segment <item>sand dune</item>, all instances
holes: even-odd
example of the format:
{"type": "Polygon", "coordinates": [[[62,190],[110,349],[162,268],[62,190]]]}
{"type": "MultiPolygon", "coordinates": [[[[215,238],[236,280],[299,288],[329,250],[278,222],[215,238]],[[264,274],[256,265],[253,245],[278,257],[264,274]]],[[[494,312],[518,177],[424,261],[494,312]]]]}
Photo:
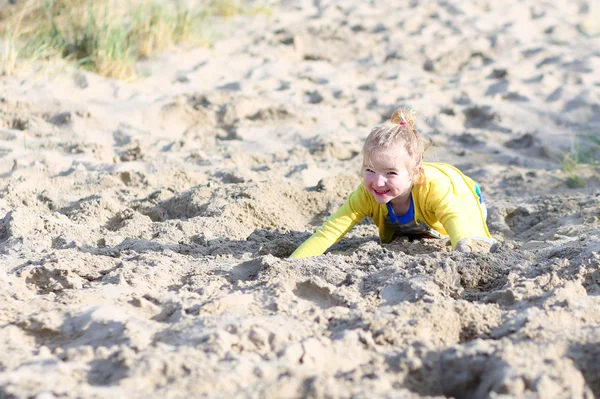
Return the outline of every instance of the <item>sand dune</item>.
{"type": "Polygon", "coordinates": [[[176,50],[139,64],[147,76],[131,83],[109,80],[85,71],[43,69],[0,79],[0,398],[212,397],[217,398],[350,398],[489,397],[592,398],[600,395],[600,180],[592,167],[565,173],[562,161],[569,150],[599,160],[600,114],[600,39],[597,28],[599,12],[591,1],[541,3],[529,0],[496,3],[473,1],[339,1],[329,2],[296,0],[277,3],[273,17],[237,17],[218,22],[224,36],[211,48],[176,50]],[[501,244],[495,253],[454,253],[445,240],[378,242],[376,227],[362,222],[324,256],[294,261],[287,258],[359,183],[360,149],[370,127],[385,120],[401,105],[419,110],[418,128],[434,142],[427,159],[453,163],[480,183],[489,206],[489,230],[501,244]]]}

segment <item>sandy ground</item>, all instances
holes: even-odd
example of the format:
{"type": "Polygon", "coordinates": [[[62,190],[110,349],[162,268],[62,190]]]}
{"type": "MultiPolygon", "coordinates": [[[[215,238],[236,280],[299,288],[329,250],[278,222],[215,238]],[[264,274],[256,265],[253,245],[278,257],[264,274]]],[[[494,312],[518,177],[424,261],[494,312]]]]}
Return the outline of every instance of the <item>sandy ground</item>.
{"type": "Polygon", "coordinates": [[[600,14],[591,0],[542,2],[531,0],[485,1],[290,1],[276,5],[273,17],[238,17],[217,23],[221,38],[213,48],[178,50],[139,64],[146,77],[131,83],[112,81],[87,72],[47,67],[0,79],[0,398],[420,398],[592,398],[600,394],[600,182],[591,168],[575,172],[586,187],[571,189],[573,175],[562,171],[562,158],[570,148],[593,152],[592,142],[600,137],[600,14]],[[359,183],[360,147],[370,128],[387,119],[398,106],[410,106],[420,111],[419,128],[435,143],[426,158],[453,163],[481,184],[490,210],[489,228],[502,245],[496,253],[452,253],[446,240],[398,241],[382,246],[370,221],[361,224],[324,256],[293,261],[287,258],[359,183]]]}

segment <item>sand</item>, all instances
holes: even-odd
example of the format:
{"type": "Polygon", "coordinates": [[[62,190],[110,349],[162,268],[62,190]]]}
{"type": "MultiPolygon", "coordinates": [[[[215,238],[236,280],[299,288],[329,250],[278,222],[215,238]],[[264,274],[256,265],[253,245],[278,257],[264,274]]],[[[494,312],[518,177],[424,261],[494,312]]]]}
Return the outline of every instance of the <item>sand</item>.
{"type": "Polygon", "coordinates": [[[600,395],[600,181],[593,167],[564,172],[562,159],[570,152],[600,159],[593,141],[600,139],[600,11],[594,2],[511,0],[506,2],[458,1],[288,1],[273,4],[274,16],[244,16],[212,21],[219,37],[212,48],[180,48],[139,63],[144,76],[133,82],[114,81],[64,65],[21,67],[16,76],[0,78],[0,398],[423,398],[592,398],[600,395]],[[381,246],[373,223],[365,220],[324,256],[291,261],[288,256],[339,206],[360,181],[360,147],[370,128],[386,119],[402,105],[419,111],[418,126],[434,143],[426,159],[452,163],[479,182],[489,207],[489,229],[501,245],[494,252],[454,253],[446,240],[398,241],[381,246]]]}

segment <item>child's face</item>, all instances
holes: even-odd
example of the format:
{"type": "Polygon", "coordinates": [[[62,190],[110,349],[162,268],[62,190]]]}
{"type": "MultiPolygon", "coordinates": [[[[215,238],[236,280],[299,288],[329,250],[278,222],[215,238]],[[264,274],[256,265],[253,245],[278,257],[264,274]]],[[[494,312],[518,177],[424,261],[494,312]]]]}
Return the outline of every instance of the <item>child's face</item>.
{"type": "Polygon", "coordinates": [[[413,174],[406,167],[411,163],[405,149],[401,145],[396,145],[386,149],[375,149],[370,155],[368,164],[363,167],[363,179],[364,185],[373,196],[378,203],[384,204],[393,200],[399,197],[403,197],[409,193],[412,187],[412,180],[413,174]]]}

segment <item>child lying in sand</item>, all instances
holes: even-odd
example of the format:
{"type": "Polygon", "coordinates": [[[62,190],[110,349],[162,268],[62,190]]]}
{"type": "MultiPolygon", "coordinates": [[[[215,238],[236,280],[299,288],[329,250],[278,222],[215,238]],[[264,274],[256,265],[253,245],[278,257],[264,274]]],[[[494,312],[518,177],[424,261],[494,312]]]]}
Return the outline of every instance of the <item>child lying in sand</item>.
{"type": "Polygon", "coordinates": [[[396,236],[413,235],[440,238],[449,236],[453,248],[458,251],[469,252],[476,247],[476,241],[484,241],[491,245],[494,241],[491,237],[486,224],[487,211],[478,184],[451,165],[440,163],[423,163],[425,142],[415,128],[412,113],[405,110],[398,110],[392,116],[390,122],[375,127],[371,131],[363,147],[363,181],[342,206],[307,240],[292,254],[292,258],[310,257],[322,254],[345,235],[349,230],[366,216],[371,217],[379,229],[379,236],[382,243],[390,243],[396,236]]]}

